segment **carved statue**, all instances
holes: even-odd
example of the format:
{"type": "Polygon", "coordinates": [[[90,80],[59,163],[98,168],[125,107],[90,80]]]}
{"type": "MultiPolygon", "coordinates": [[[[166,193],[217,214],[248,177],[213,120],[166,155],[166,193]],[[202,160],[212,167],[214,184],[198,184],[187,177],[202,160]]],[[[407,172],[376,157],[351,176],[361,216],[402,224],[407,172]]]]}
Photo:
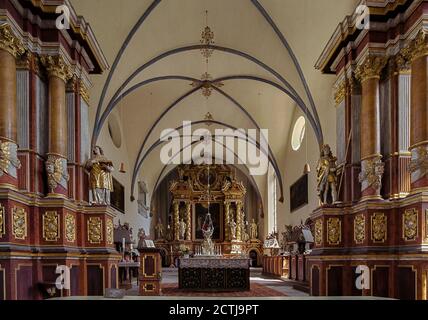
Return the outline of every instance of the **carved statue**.
{"type": "Polygon", "coordinates": [[[332,155],[331,149],[329,145],[324,145],[321,151],[321,155],[317,167],[317,189],[319,198],[322,205],[330,204],[328,202],[329,198],[331,198],[331,204],[337,203],[337,183],[336,170],[337,172],[336,164],[337,158],[332,155]]]}
{"type": "Polygon", "coordinates": [[[186,231],[187,224],[185,223],[183,219],[182,218],[179,224],[180,233],[180,237],[181,239],[185,239],[186,231]]]}
{"type": "Polygon", "coordinates": [[[156,226],[155,225],[155,229],[156,239],[158,240],[162,240],[164,237],[164,227],[160,220],[156,226]]]}
{"type": "Polygon", "coordinates": [[[47,160],[45,164],[47,175],[48,185],[50,192],[54,192],[58,185],[62,185],[66,188],[66,183],[69,179],[69,176],[67,172],[67,161],[59,156],[49,155],[47,160]]]}
{"type": "Polygon", "coordinates": [[[250,236],[251,240],[257,240],[258,236],[258,225],[255,221],[255,219],[252,219],[252,221],[250,225],[250,236]]]}
{"type": "Polygon", "coordinates": [[[168,224],[166,232],[166,240],[168,241],[172,241],[173,237],[172,229],[170,225],[168,224]]]}
{"type": "Polygon", "coordinates": [[[86,164],[86,168],[90,171],[90,187],[92,195],[92,204],[103,205],[110,205],[110,194],[113,190],[113,183],[112,176],[111,172],[114,170],[112,162],[105,157],[102,148],[96,145],[93,150],[93,154],[92,158],[88,160],[86,164]]]}
{"type": "Polygon", "coordinates": [[[147,239],[146,238],[146,234],[144,228],[140,228],[138,232],[138,237],[140,241],[143,240],[147,239]]]}
{"type": "Polygon", "coordinates": [[[210,256],[214,255],[214,245],[212,241],[212,236],[214,232],[214,226],[211,218],[211,214],[207,212],[204,223],[202,227],[203,237],[204,235],[204,240],[202,246],[202,251],[203,255],[207,255],[210,256]]]}
{"type": "Polygon", "coordinates": [[[237,227],[236,223],[233,218],[230,222],[230,231],[232,239],[232,240],[236,239],[236,227],[237,227]]]}

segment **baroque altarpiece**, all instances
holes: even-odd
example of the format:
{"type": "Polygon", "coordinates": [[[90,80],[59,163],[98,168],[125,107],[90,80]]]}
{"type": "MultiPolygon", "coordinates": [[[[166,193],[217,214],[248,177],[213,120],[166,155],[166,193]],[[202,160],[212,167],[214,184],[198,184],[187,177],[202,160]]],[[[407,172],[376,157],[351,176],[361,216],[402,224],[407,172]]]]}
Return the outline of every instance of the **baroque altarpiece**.
{"type": "Polygon", "coordinates": [[[185,252],[196,254],[201,246],[204,238],[202,230],[207,212],[210,212],[214,227],[213,240],[219,253],[225,256],[248,256],[252,251],[257,254],[258,262],[260,262],[263,251],[262,243],[258,238],[257,232],[253,230],[244,206],[246,193],[246,189],[241,181],[237,181],[231,167],[224,165],[184,165],[178,167],[178,178],[170,183],[169,190],[172,195],[172,206],[168,221],[164,221],[155,217],[157,223],[155,227],[156,246],[162,249],[164,263],[175,264],[177,258],[185,252]]]}

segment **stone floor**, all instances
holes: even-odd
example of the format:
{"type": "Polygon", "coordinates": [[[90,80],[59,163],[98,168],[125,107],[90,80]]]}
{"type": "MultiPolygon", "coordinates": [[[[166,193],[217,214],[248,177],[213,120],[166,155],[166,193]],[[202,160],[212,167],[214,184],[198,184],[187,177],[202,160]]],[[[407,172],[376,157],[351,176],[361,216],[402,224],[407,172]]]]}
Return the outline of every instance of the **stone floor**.
{"type": "MultiPolygon", "coordinates": [[[[274,290],[281,293],[286,296],[291,297],[309,297],[306,293],[293,289],[292,283],[284,279],[285,280],[280,279],[267,277],[263,276],[261,268],[252,268],[251,273],[250,280],[252,284],[258,284],[274,290]]],[[[171,268],[164,268],[162,271],[162,284],[174,285],[178,285],[178,270],[171,268]]],[[[138,296],[138,286],[136,281],[134,281],[132,289],[127,290],[126,295],[129,296],[138,296]]],[[[229,295],[225,294],[223,295],[226,297],[229,295]]],[[[230,295],[231,297],[234,295],[230,295]]]]}

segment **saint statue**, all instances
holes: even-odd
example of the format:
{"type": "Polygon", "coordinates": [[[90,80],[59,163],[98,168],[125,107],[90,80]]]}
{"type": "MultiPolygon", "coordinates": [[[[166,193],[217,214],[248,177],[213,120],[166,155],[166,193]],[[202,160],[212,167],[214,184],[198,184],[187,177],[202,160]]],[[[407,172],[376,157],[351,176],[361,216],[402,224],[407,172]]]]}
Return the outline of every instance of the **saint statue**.
{"type": "Polygon", "coordinates": [[[156,239],[159,240],[163,239],[164,237],[164,227],[160,220],[159,220],[158,224],[155,227],[156,239]]]}
{"type": "Polygon", "coordinates": [[[250,236],[251,240],[257,240],[258,236],[258,225],[255,221],[255,219],[252,219],[252,221],[250,227],[250,236]]]}
{"type": "Polygon", "coordinates": [[[112,170],[114,170],[112,162],[105,157],[103,151],[98,145],[93,148],[93,153],[91,158],[86,162],[86,167],[90,172],[90,187],[92,195],[92,204],[101,205],[110,205],[110,194],[113,190],[112,170]]]}
{"type": "Polygon", "coordinates": [[[232,240],[236,239],[236,227],[237,227],[236,223],[233,218],[230,222],[230,229],[232,240]]]}
{"type": "Polygon", "coordinates": [[[329,204],[329,199],[331,199],[331,204],[337,203],[337,185],[336,170],[337,172],[336,164],[337,158],[332,155],[331,149],[329,145],[323,145],[320,158],[318,162],[317,169],[317,189],[319,198],[322,205],[329,204]]]}
{"type": "Polygon", "coordinates": [[[166,232],[166,240],[168,241],[172,241],[173,237],[172,230],[171,226],[168,224],[166,232]]]}
{"type": "Polygon", "coordinates": [[[181,219],[181,221],[179,223],[180,236],[184,241],[186,233],[186,228],[187,226],[183,219],[181,219]]]}

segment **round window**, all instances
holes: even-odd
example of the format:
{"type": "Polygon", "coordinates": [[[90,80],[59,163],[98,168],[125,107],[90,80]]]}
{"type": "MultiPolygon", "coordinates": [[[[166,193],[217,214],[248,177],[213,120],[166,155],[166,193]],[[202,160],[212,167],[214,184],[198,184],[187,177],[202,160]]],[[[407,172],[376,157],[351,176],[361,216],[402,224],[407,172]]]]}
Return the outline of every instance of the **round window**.
{"type": "Polygon", "coordinates": [[[114,145],[118,148],[122,147],[121,146],[122,140],[120,127],[119,123],[117,119],[114,115],[112,115],[109,117],[108,126],[109,133],[114,145]]]}
{"type": "Polygon", "coordinates": [[[294,151],[295,151],[299,150],[303,141],[305,135],[306,123],[305,119],[303,116],[299,117],[295,123],[292,135],[291,144],[294,151]]]}

